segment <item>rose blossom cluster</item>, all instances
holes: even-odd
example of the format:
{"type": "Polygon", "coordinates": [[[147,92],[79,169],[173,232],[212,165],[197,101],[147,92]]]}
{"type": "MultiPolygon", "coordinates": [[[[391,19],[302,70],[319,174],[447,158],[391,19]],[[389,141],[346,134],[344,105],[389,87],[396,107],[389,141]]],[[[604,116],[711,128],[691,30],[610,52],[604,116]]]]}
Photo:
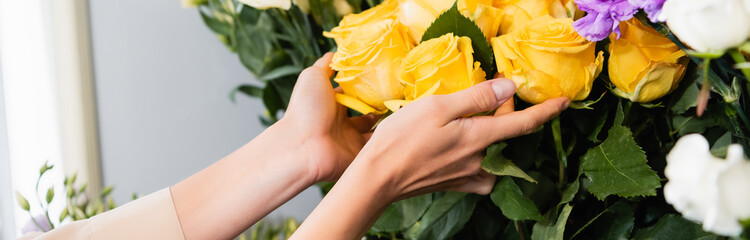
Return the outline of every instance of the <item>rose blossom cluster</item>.
{"type": "Polygon", "coordinates": [[[575,22],[574,26],[577,32],[591,41],[601,41],[612,33],[620,36],[620,23],[631,19],[639,9],[643,10],[652,22],[666,22],[670,29],[680,40],[699,52],[705,52],[715,50],[723,50],[740,45],[750,37],[750,0],[576,0],[579,9],[587,12],[587,15],[575,22]]]}

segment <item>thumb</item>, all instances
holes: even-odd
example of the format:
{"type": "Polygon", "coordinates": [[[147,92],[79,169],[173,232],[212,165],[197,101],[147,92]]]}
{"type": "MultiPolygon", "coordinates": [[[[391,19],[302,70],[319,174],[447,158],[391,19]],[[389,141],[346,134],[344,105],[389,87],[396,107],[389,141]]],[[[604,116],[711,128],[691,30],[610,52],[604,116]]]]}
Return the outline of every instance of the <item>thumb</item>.
{"type": "Polygon", "coordinates": [[[495,79],[478,84],[462,91],[447,95],[442,98],[446,102],[446,106],[451,106],[451,109],[446,109],[448,115],[453,118],[472,114],[492,110],[500,106],[505,102],[512,97],[515,92],[516,87],[513,81],[506,79],[495,79]]]}
{"type": "Polygon", "coordinates": [[[311,66],[301,72],[295,85],[291,96],[289,109],[295,108],[297,104],[317,100],[327,102],[335,101],[334,98],[333,89],[330,80],[334,72],[329,66],[332,60],[333,54],[329,52],[319,59],[311,66]],[[319,99],[321,98],[331,98],[329,99],[319,99]]]}

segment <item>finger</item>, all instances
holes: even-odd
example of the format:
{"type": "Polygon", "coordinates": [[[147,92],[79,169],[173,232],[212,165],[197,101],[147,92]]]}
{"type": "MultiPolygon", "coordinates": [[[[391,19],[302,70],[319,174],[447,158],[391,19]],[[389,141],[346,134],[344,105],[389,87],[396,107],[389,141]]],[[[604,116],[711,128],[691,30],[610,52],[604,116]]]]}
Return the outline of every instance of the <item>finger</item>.
{"type": "Polygon", "coordinates": [[[379,120],[379,116],[378,115],[370,114],[366,114],[368,115],[364,115],[350,118],[351,123],[358,132],[363,133],[370,132],[370,131],[374,125],[379,120]]]}
{"type": "Polygon", "coordinates": [[[515,99],[511,98],[499,107],[495,112],[494,116],[499,116],[504,114],[509,113],[514,111],[514,100],[515,99]]]}
{"type": "Polygon", "coordinates": [[[319,59],[314,63],[312,67],[317,68],[321,70],[323,70],[329,73],[329,79],[331,74],[332,76],[333,71],[330,66],[334,54],[332,52],[328,52],[325,54],[319,59]]]}
{"type": "Polygon", "coordinates": [[[450,120],[463,116],[491,110],[497,108],[515,94],[515,85],[511,80],[503,79],[497,79],[478,84],[462,91],[447,95],[437,96],[438,103],[445,107],[446,113],[450,120]]]}
{"type": "Polygon", "coordinates": [[[325,55],[316,61],[314,65],[306,69],[301,72],[296,83],[291,97],[289,109],[294,109],[298,102],[308,102],[311,98],[315,98],[324,102],[332,101],[333,97],[333,94],[329,94],[332,88],[330,81],[329,81],[334,72],[328,65],[330,65],[333,54],[331,53],[326,53],[325,55]],[[320,99],[322,95],[330,99],[320,99]]]}
{"type": "Polygon", "coordinates": [[[570,101],[564,97],[559,98],[551,99],[521,111],[504,114],[500,116],[487,116],[459,119],[457,121],[469,121],[468,124],[458,124],[469,127],[467,136],[471,136],[473,141],[479,141],[484,147],[494,142],[531,133],[541,125],[555,117],[568,107],[570,101]]]}

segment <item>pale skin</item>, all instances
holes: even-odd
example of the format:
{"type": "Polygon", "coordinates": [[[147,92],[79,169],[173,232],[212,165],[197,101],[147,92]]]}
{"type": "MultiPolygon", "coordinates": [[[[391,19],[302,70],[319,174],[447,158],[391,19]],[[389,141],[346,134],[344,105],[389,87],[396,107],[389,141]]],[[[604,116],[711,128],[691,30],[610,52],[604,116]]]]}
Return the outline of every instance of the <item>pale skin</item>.
{"type": "Polygon", "coordinates": [[[316,182],[338,180],[333,188],[293,235],[291,239],[357,239],[364,235],[386,206],[397,200],[437,191],[456,191],[486,194],[490,192],[496,178],[480,169],[480,164],[484,148],[495,142],[529,133],[567,108],[569,101],[565,98],[552,99],[522,111],[514,111],[511,97],[515,89],[509,80],[491,80],[455,94],[425,97],[408,105],[381,122],[372,134],[370,130],[377,116],[348,117],[344,107],[336,103],[329,79],[334,73],[329,67],[332,55],[328,53],[300,75],[285,116],[253,140],[230,155],[175,185],[171,189],[174,204],[186,239],[232,239],[276,208],[316,182]],[[496,115],[466,118],[460,117],[497,108],[496,115]]]}

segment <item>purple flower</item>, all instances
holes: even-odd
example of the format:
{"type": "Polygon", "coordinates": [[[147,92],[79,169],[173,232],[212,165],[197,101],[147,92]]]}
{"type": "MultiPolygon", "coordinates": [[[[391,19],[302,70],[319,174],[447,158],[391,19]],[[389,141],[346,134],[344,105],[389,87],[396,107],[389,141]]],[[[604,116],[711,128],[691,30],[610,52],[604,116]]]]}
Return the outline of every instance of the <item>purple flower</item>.
{"type": "Polygon", "coordinates": [[[666,0],[627,0],[630,4],[638,8],[643,9],[648,16],[649,20],[653,22],[659,22],[658,17],[660,15],[663,5],[666,0]]]}
{"type": "Polygon", "coordinates": [[[34,220],[41,225],[42,229],[41,229],[30,219],[24,226],[21,230],[22,235],[33,232],[46,232],[51,230],[51,227],[45,215],[38,215],[34,217],[34,220]]]}
{"type": "Polygon", "coordinates": [[[579,9],[587,12],[586,16],[574,22],[573,26],[576,31],[590,41],[599,41],[605,38],[612,32],[616,33],[619,39],[620,33],[619,26],[619,22],[630,19],[638,10],[638,8],[629,3],[628,0],[576,0],[575,2],[579,9]]]}

